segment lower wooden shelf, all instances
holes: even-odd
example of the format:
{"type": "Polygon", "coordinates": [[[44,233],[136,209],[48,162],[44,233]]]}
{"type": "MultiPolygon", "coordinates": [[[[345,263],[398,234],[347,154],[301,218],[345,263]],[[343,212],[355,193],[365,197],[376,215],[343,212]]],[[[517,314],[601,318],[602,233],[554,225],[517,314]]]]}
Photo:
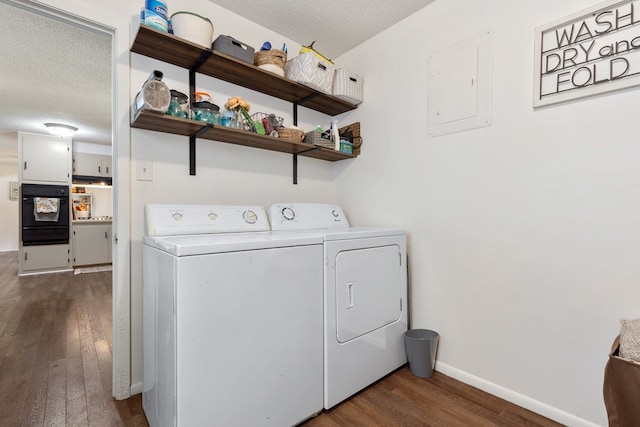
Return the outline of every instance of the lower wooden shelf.
{"type": "Polygon", "coordinates": [[[188,119],[170,116],[153,112],[141,111],[133,119],[130,127],[184,136],[196,136],[197,138],[281,152],[333,162],[358,157],[354,154],[349,154],[326,148],[304,143],[299,143],[231,128],[208,124],[188,119]]]}

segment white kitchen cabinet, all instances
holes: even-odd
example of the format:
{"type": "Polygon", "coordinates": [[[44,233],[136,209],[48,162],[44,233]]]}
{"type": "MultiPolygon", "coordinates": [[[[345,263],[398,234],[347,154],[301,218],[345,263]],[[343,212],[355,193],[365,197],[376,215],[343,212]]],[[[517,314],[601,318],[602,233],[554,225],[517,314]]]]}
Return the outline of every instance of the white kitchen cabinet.
{"type": "Polygon", "coordinates": [[[111,255],[111,224],[88,222],[77,222],[73,224],[73,265],[76,266],[90,265],[111,263],[112,260],[111,255]]]}
{"type": "Polygon", "coordinates": [[[19,179],[21,182],[46,183],[57,183],[70,184],[71,180],[71,150],[72,142],[71,138],[64,138],[47,135],[43,135],[19,132],[18,137],[19,153],[20,159],[19,166],[19,179]]]}
{"type": "Polygon", "coordinates": [[[56,245],[26,246],[21,248],[21,254],[19,259],[20,269],[20,274],[30,274],[42,272],[62,271],[71,269],[70,254],[70,248],[69,244],[60,244],[56,245]]]}
{"type": "Polygon", "coordinates": [[[73,152],[73,175],[100,177],[112,177],[112,157],[107,155],[73,152]]]}

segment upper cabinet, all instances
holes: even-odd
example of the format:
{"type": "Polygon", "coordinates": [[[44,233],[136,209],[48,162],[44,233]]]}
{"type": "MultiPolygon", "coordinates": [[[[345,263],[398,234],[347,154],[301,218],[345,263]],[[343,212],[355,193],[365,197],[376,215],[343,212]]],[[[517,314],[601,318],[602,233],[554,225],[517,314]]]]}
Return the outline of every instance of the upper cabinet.
{"type": "Polygon", "coordinates": [[[19,179],[21,182],[46,183],[55,183],[70,184],[71,180],[71,150],[72,142],[71,138],[64,138],[53,136],[18,132],[19,158],[19,179]]]}
{"type": "Polygon", "coordinates": [[[75,175],[97,177],[112,177],[111,167],[112,157],[107,155],[73,152],[73,161],[72,174],[75,175]]]}

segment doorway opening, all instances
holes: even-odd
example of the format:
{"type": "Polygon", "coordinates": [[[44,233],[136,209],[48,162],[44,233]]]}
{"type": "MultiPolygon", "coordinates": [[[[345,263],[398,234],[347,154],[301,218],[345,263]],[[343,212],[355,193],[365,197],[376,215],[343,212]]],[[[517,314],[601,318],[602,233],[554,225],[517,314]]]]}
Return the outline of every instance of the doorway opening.
{"type": "MultiPolygon", "coordinates": [[[[116,298],[116,289],[128,288],[128,283],[117,283],[126,273],[119,274],[117,239],[118,208],[117,147],[118,132],[116,122],[116,31],[123,33],[122,28],[111,28],[44,5],[8,0],[0,0],[0,24],[3,41],[0,52],[4,60],[0,63],[0,82],[11,82],[6,85],[2,84],[3,104],[0,108],[0,164],[14,162],[17,175],[17,131],[47,134],[44,123],[53,121],[67,123],[79,129],[73,139],[74,150],[109,156],[113,159],[109,167],[114,177],[110,195],[105,195],[105,187],[100,188],[103,205],[97,216],[111,216],[113,221],[112,254],[113,271],[111,276],[113,299],[112,315],[114,326],[112,353],[113,379],[113,396],[119,399],[130,397],[130,376],[121,374],[130,372],[128,305],[129,299],[116,298]],[[126,306],[121,311],[117,305],[126,306]]],[[[18,244],[17,203],[15,203],[15,233],[6,238],[18,244]]],[[[0,242],[4,240],[4,232],[0,228],[0,242]]]]}

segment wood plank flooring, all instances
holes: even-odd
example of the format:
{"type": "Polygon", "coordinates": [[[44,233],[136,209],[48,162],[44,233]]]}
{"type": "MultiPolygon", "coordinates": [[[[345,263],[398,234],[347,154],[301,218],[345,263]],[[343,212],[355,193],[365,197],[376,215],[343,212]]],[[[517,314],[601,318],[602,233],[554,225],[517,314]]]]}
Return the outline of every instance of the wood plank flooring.
{"type": "Polygon", "coordinates": [[[541,427],[562,426],[553,421],[437,372],[429,379],[417,378],[410,373],[409,368],[405,366],[335,407],[303,423],[303,427],[313,427],[402,426],[457,427],[522,426],[541,427]]]}
{"type": "MultiPolygon", "coordinates": [[[[0,253],[0,426],[148,426],[139,395],[123,401],[115,401],[111,396],[112,343],[111,271],[85,274],[61,273],[17,278],[17,252],[0,253]]],[[[405,366],[337,406],[304,423],[304,427],[399,426],[559,426],[554,422],[438,373],[428,380],[415,378],[405,366]]]]}
{"type": "Polygon", "coordinates": [[[21,277],[17,277],[17,252],[0,253],[0,426],[149,426],[141,408],[141,395],[124,401],[113,400],[111,392],[112,376],[112,334],[111,271],[86,274],[61,273],[21,277]]]}

